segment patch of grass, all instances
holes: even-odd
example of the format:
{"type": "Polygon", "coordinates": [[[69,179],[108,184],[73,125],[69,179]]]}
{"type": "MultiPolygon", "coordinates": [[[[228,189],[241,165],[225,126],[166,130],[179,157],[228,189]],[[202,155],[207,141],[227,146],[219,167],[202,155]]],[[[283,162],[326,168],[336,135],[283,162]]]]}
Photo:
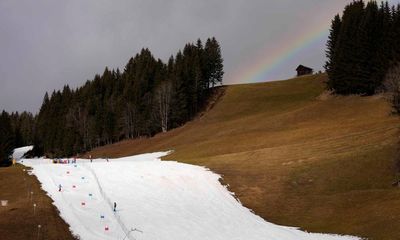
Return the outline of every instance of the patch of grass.
{"type": "Polygon", "coordinates": [[[28,170],[20,165],[0,169],[0,200],[7,200],[9,202],[7,207],[0,207],[0,239],[4,240],[27,239],[38,239],[42,240],[46,239],[69,240],[73,240],[74,238],[69,230],[69,226],[62,220],[51,200],[43,191],[40,187],[40,185],[35,176],[28,175],[26,171],[28,170]],[[33,204],[37,205],[34,215],[33,211],[33,204]],[[38,237],[38,225],[42,225],[38,237]],[[30,198],[30,192],[34,193],[30,198]],[[23,169],[27,170],[23,172],[23,169]]]}
{"type": "Polygon", "coordinates": [[[367,237],[371,239],[398,239],[400,226],[400,189],[391,186],[396,174],[394,165],[398,140],[399,119],[391,114],[390,104],[381,96],[364,97],[354,96],[329,96],[324,92],[326,75],[314,75],[285,81],[228,86],[222,99],[202,117],[191,122],[182,127],[156,136],[152,138],[126,141],[96,149],[90,153],[94,156],[118,157],[147,152],[175,149],[173,154],[164,158],[205,166],[222,175],[225,181],[244,205],[270,222],[292,226],[297,226],[310,231],[349,234],[367,237]]]}

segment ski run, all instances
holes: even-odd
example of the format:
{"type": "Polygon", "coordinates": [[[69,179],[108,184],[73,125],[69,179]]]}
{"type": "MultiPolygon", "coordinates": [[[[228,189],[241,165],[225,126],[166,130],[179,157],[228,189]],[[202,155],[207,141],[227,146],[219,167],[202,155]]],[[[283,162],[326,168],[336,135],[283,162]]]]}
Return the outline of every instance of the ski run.
{"type": "Polygon", "coordinates": [[[299,240],[356,240],[358,237],[310,233],[305,232],[292,227],[279,226],[266,221],[241,205],[239,201],[219,182],[220,176],[203,167],[180,163],[173,161],[160,161],[161,157],[166,156],[169,152],[160,152],[115,159],[94,159],[91,161],[77,158],[76,163],[71,159],[65,159],[65,164],[55,163],[49,159],[22,159],[24,151],[30,150],[29,146],[15,150],[14,155],[23,164],[32,168],[32,172],[41,183],[42,187],[53,200],[62,217],[70,226],[71,232],[80,239],[85,240],[123,239],[150,240],[299,240]]]}

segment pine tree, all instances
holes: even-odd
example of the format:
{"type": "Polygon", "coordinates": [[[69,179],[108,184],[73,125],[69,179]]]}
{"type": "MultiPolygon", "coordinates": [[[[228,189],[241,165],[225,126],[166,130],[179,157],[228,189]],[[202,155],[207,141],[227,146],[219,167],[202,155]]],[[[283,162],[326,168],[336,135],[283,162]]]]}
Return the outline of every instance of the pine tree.
{"type": "Polygon", "coordinates": [[[6,166],[10,165],[10,157],[12,153],[14,148],[13,135],[9,114],[4,111],[3,111],[0,116],[0,166],[6,166]]]}
{"type": "Polygon", "coordinates": [[[205,46],[205,52],[208,64],[206,77],[208,77],[208,84],[212,87],[213,87],[217,84],[222,84],[224,71],[223,70],[223,61],[221,53],[221,49],[217,40],[213,37],[212,39],[208,39],[205,46]]]}
{"type": "Polygon", "coordinates": [[[383,40],[382,29],[382,24],[379,22],[380,18],[377,2],[371,1],[366,5],[359,28],[358,36],[359,42],[359,50],[360,52],[358,61],[359,67],[359,75],[358,75],[360,91],[358,93],[369,95],[374,94],[377,87],[381,85],[383,76],[380,76],[381,70],[384,66],[383,61],[378,59],[378,49],[383,40]]]}
{"type": "Polygon", "coordinates": [[[362,34],[360,34],[360,26],[364,12],[364,5],[363,1],[354,1],[346,7],[343,13],[342,21],[336,45],[335,52],[331,65],[333,66],[328,74],[329,74],[329,82],[328,84],[336,93],[341,94],[362,93],[363,89],[360,89],[364,74],[362,65],[359,60],[362,56],[362,34]]]}
{"type": "Polygon", "coordinates": [[[393,20],[390,31],[390,40],[389,40],[387,45],[390,45],[389,49],[391,50],[390,53],[391,58],[390,67],[392,67],[397,64],[400,60],[400,44],[398,44],[398,40],[400,39],[400,4],[398,4],[396,8],[393,10],[392,14],[392,20],[393,20]]]}
{"type": "Polygon", "coordinates": [[[184,76],[183,74],[184,70],[183,56],[180,50],[175,57],[175,62],[173,82],[173,91],[172,108],[172,112],[171,116],[172,120],[172,127],[174,128],[182,125],[188,118],[188,113],[187,102],[185,93],[184,76]]]}
{"type": "MultiPolygon", "coordinates": [[[[341,19],[339,15],[336,15],[331,25],[330,34],[328,38],[327,47],[326,53],[327,61],[324,67],[329,76],[330,74],[331,76],[333,68],[335,67],[333,63],[334,63],[333,59],[334,59],[336,47],[339,36],[341,23],[341,19]]],[[[330,86],[330,81],[328,81],[328,85],[330,89],[334,86],[330,86]]]]}

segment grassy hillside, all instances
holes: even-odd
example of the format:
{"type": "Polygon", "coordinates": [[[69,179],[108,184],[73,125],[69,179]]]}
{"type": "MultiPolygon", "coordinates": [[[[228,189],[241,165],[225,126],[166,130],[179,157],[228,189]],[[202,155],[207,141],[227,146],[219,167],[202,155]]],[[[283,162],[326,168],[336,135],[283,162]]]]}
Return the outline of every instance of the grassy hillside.
{"type": "Polygon", "coordinates": [[[379,96],[365,97],[352,96],[342,97],[323,94],[325,75],[314,75],[286,81],[228,86],[225,94],[215,106],[202,117],[179,128],[152,138],[126,141],[96,149],[91,154],[95,156],[104,156],[115,157],[147,152],[174,149],[174,153],[166,158],[206,166],[212,170],[223,175],[224,180],[244,205],[271,222],[293,226],[298,226],[309,231],[342,233],[368,237],[372,239],[399,239],[400,219],[400,189],[390,186],[395,177],[394,159],[398,137],[399,119],[390,114],[390,106],[384,98],[379,96]]]}

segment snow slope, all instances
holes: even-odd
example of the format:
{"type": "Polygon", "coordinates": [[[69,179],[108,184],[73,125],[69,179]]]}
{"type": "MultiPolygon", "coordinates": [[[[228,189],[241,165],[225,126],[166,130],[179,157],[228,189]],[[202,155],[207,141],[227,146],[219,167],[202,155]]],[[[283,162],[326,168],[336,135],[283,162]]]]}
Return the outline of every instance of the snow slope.
{"type": "Polygon", "coordinates": [[[14,149],[12,157],[14,157],[12,158],[18,160],[22,158],[24,154],[33,149],[33,146],[24,146],[26,147],[22,147],[14,149]]]}
{"type": "Polygon", "coordinates": [[[161,240],[232,240],[236,239],[271,240],[352,240],[360,238],[344,236],[306,233],[295,228],[281,226],[269,223],[242,206],[219,181],[220,176],[202,167],[179,163],[172,161],[160,161],[160,157],[167,155],[167,151],[111,160],[97,159],[92,161],[78,159],[76,164],[53,164],[47,159],[24,159],[22,163],[33,168],[33,172],[42,184],[42,188],[46,191],[53,200],[63,219],[70,225],[71,231],[82,239],[124,239],[127,234],[126,239],[161,240]],[[117,210],[114,214],[112,204],[117,202],[117,210]],[[62,192],[58,191],[58,184],[62,184],[62,192]]]}

